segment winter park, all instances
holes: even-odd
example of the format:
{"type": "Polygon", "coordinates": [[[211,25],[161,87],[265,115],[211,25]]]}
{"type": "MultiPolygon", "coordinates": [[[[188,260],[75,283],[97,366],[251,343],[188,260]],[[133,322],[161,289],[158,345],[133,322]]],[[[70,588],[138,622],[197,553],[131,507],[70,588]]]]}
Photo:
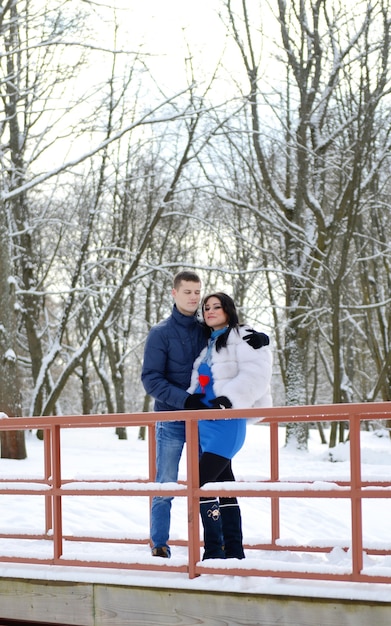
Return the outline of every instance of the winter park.
{"type": "Polygon", "coordinates": [[[144,0],[12,0],[0,8],[1,61],[0,365],[0,624],[49,624],[81,626],[207,624],[278,626],[389,624],[391,597],[391,546],[388,536],[391,484],[391,369],[390,174],[391,0],[279,0],[269,3],[258,0],[144,0]]]}

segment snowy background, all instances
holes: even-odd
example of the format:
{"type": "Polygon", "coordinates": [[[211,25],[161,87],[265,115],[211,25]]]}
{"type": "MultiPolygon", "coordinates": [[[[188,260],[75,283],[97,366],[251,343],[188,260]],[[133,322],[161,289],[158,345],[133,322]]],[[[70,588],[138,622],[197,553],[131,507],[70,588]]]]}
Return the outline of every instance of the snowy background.
{"type": "MultiPolygon", "coordinates": [[[[314,569],[324,572],[350,572],[351,562],[350,554],[342,550],[342,546],[350,545],[350,503],[342,499],[281,499],[281,544],[331,545],[335,548],[328,554],[246,550],[246,560],[234,564],[244,569],[252,567],[314,569]]],[[[78,568],[0,563],[0,576],[7,576],[112,583],[134,585],[219,590],[223,588],[238,592],[303,595],[303,581],[275,578],[205,575],[190,581],[187,574],[137,571],[116,569],[78,568]]],[[[128,440],[118,440],[113,429],[62,429],[63,478],[129,480],[147,477],[147,443],[138,439],[138,428],[127,428],[128,440]]],[[[63,499],[64,535],[147,539],[149,523],[148,497],[110,497],[81,495],[63,499]]],[[[284,447],[285,429],[280,427],[280,464],[281,480],[349,480],[349,444],[339,445],[333,452],[334,463],[329,461],[329,448],[321,443],[317,429],[311,430],[308,453],[284,447]]],[[[1,495],[0,533],[12,532],[39,533],[44,532],[44,505],[42,496],[1,495]]],[[[237,479],[249,481],[269,479],[269,430],[267,426],[250,425],[243,450],[234,458],[233,466],[237,479]]],[[[111,561],[125,561],[155,562],[147,545],[128,545],[109,543],[80,543],[71,541],[64,544],[64,557],[111,561]]],[[[362,474],[364,479],[390,480],[391,444],[387,431],[362,432],[362,474]]],[[[351,598],[391,601],[391,585],[377,584],[305,581],[305,595],[310,596],[351,598]]],[[[391,499],[368,499],[363,506],[364,546],[391,548],[389,525],[391,509],[391,499]]],[[[252,544],[270,541],[270,504],[267,498],[240,498],[245,543],[252,544]]],[[[37,439],[34,432],[26,432],[28,458],[23,461],[0,459],[2,478],[43,477],[43,443],[37,439]]],[[[0,540],[0,554],[4,556],[28,555],[41,557],[53,554],[51,542],[33,540],[0,540]]],[[[178,497],[173,502],[171,537],[185,539],[187,534],[186,499],[178,497]]],[[[366,556],[364,560],[364,572],[391,575],[391,556],[366,556]]],[[[173,546],[171,564],[186,563],[186,548],[173,546]]],[[[185,479],[185,456],[182,457],[180,477],[185,479]]]]}

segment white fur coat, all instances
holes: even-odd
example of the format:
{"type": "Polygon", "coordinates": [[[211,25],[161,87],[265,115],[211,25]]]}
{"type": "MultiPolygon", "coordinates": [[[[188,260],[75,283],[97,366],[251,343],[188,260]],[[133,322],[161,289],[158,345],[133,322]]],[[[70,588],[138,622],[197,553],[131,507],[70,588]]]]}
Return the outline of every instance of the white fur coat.
{"type": "MultiPolygon", "coordinates": [[[[239,328],[239,334],[233,329],[229,334],[226,347],[222,347],[218,353],[214,345],[212,352],[212,363],[213,387],[215,396],[225,396],[229,398],[233,408],[268,407],[273,405],[270,386],[272,371],[272,354],[268,345],[257,349],[252,348],[242,337],[250,331],[244,326],[239,328]]],[[[187,391],[193,394],[198,386],[198,368],[206,353],[206,347],[194,362],[190,386],[187,391]]]]}

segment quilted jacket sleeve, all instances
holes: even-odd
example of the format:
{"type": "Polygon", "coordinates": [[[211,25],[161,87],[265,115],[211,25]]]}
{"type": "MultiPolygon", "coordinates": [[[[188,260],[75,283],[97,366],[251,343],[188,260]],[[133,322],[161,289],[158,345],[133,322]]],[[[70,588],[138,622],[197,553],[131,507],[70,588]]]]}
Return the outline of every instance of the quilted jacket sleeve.
{"type": "Polygon", "coordinates": [[[169,339],[166,333],[154,326],[150,331],[146,341],[144,353],[144,358],[141,378],[146,392],[155,399],[155,410],[178,410],[183,408],[186,399],[188,395],[185,389],[180,388],[169,375],[168,364],[169,339]]]}

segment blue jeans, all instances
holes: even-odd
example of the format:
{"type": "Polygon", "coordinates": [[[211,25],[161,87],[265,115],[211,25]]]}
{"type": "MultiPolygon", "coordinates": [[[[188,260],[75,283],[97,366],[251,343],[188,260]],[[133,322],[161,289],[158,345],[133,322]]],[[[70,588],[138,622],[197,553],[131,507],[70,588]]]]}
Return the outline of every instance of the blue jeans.
{"type": "MultiPolygon", "coordinates": [[[[171,482],[177,482],[179,464],[185,441],[185,424],[182,420],[173,422],[158,422],[156,425],[156,482],[160,483],[171,482]]],[[[151,535],[152,547],[167,547],[169,537],[171,506],[173,497],[154,496],[152,501],[151,516],[151,535]]]]}

